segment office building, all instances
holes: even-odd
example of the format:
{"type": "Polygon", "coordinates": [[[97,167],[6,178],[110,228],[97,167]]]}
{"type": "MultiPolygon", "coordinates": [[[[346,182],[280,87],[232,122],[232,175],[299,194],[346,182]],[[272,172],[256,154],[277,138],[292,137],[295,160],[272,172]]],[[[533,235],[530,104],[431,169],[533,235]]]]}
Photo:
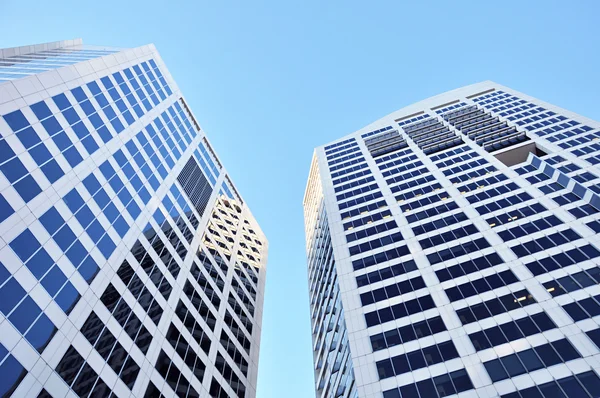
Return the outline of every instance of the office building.
{"type": "Polygon", "coordinates": [[[153,45],[127,49],[85,46],[80,39],[0,50],[0,397],[255,397],[268,243],[153,45]]]}
{"type": "Polygon", "coordinates": [[[304,210],[316,388],[316,397],[405,398],[458,397],[600,397],[600,238],[600,123],[491,82],[483,82],[442,94],[401,109],[345,137],[315,149],[304,199],[304,210]]]}

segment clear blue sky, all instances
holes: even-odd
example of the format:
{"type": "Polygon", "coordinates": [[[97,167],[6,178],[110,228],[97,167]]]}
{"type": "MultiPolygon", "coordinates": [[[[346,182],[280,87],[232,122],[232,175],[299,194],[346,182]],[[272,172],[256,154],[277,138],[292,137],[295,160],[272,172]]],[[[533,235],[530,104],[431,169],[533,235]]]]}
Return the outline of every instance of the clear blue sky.
{"type": "Polygon", "coordinates": [[[372,1],[247,1],[243,2],[199,1],[49,1],[5,0],[0,3],[0,48],[80,37],[87,43],[126,47],[154,43],[270,241],[258,391],[258,398],[305,398],[314,396],[310,326],[305,265],[302,199],[313,148],[350,133],[395,110],[438,93],[483,80],[492,80],[600,121],[600,34],[598,30],[599,1],[496,1],[492,2],[372,1]]]}

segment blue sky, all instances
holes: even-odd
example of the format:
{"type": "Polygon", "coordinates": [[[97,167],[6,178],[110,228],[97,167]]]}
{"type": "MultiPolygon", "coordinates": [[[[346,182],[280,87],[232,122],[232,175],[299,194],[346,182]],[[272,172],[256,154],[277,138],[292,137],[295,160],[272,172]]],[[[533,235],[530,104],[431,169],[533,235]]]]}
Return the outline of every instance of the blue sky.
{"type": "Polygon", "coordinates": [[[270,240],[270,248],[260,361],[258,398],[304,398],[314,396],[311,341],[305,261],[302,198],[313,148],[350,133],[401,107],[447,90],[489,79],[600,121],[599,33],[597,19],[600,1],[557,2],[553,1],[450,2],[346,1],[342,2],[294,1],[221,2],[189,1],[105,1],[100,2],[3,0],[0,4],[0,48],[80,37],[87,43],[126,47],[154,43],[232,177],[270,240]]]}

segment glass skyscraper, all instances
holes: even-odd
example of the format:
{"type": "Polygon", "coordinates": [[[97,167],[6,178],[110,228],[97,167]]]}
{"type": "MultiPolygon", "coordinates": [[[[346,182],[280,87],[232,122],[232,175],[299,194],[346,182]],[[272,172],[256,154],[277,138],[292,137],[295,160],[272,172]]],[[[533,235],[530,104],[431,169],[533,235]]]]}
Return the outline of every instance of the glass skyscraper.
{"type": "Polygon", "coordinates": [[[316,390],[316,397],[384,398],[487,397],[522,398],[545,397],[600,397],[600,213],[600,123],[488,81],[451,91],[401,109],[348,136],[315,149],[304,199],[304,207],[316,390]]]}
{"type": "Polygon", "coordinates": [[[84,46],[80,39],[0,50],[0,397],[255,397],[267,255],[267,241],[196,120],[153,45],[124,49],[84,46]]]}

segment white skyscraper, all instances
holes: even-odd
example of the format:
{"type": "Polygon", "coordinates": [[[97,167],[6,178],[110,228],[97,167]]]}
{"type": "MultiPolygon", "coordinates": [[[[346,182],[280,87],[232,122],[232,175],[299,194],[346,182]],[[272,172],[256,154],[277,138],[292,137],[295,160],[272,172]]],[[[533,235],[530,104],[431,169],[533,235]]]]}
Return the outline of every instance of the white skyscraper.
{"type": "Polygon", "coordinates": [[[267,255],[267,241],[212,148],[153,45],[124,49],[86,46],[79,40],[67,41],[0,50],[0,397],[255,397],[267,255]]]}
{"type": "Polygon", "coordinates": [[[441,94],[393,113],[356,132],[327,145],[315,149],[304,200],[305,222],[317,397],[406,398],[428,398],[440,396],[525,398],[542,397],[600,397],[600,240],[597,234],[600,230],[600,123],[491,82],[484,82],[441,94]]]}

